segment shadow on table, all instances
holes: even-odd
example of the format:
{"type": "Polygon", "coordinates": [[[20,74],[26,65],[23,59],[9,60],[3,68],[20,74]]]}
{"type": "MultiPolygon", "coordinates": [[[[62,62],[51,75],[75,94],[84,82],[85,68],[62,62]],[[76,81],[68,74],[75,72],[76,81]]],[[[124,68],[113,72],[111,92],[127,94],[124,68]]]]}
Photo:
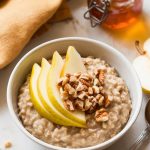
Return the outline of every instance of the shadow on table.
{"type": "Polygon", "coordinates": [[[0,112],[7,108],[7,96],[6,96],[8,80],[12,70],[12,68],[8,66],[8,67],[3,68],[5,69],[0,70],[0,112]]]}

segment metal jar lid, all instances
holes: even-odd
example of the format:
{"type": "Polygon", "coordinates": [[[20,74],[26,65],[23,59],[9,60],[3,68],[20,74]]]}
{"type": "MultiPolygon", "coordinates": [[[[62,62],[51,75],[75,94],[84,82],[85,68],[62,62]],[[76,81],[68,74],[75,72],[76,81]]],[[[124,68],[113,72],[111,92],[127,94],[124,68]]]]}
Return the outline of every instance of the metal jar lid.
{"type": "Polygon", "coordinates": [[[93,27],[97,27],[95,26],[102,24],[100,23],[104,22],[108,15],[108,10],[110,5],[110,1],[112,0],[88,0],[88,9],[84,14],[84,18],[88,20],[90,20],[92,28],[93,27]],[[92,13],[95,12],[95,14],[92,13]]]}

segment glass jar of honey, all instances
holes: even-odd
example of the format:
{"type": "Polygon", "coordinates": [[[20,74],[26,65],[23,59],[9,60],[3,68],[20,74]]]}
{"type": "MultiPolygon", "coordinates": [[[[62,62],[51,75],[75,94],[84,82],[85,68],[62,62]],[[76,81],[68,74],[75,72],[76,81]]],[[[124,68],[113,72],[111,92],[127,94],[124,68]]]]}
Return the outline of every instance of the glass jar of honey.
{"type": "Polygon", "coordinates": [[[138,19],[139,14],[141,13],[143,0],[87,0],[88,6],[88,11],[85,12],[84,16],[85,18],[90,20],[91,22],[91,26],[94,27],[101,24],[102,25],[112,29],[118,29],[126,27],[138,19]]]}

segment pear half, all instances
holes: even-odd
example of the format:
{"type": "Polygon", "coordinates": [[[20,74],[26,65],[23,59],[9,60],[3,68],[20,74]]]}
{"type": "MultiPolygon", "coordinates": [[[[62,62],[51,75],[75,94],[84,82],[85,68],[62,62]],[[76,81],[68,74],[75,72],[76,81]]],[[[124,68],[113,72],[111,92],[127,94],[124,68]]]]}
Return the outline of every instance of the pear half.
{"type": "Polygon", "coordinates": [[[86,72],[86,69],[83,63],[82,59],[80,55],[73,46],[69,46],[67,52],[64,65],[62,69],[61,76],[64,76],[66,72],[67,73],[71,73],[74,74],[72,73],[82,72],[80,73],[86,72]]]}
{"type": "MultiPolygon", "coordinates": [[[[50,69],[51,66],[48,61],[44,58],[42,60],[41,66],[41,70],[38,80],[38,93],[41,100],[44,106],[48,111],[50,113],[53,115],[53,122],[60,125],[70,126],[85,127],[81,124],[77,123],[76,122],[69,119],[59,112],[54,106],[51,101],[51,99],[49,99],[47,91],[47,79],[48,73],[50,69]]],[[[53,79],[53,75],[51,78],[53,79]]]]}
{"type": "MultiPolygon", "coordinates": [[[[62,58],[59,54],[58,52],[54,52],[52,60],[52,62],[48,75],[47,86],[48,94],[49,98],[54,106],[55,106],[57,110],[63,114],[63,115],[72,120],[78,123],[83,125],[84,127],[86,124],[85,113],[83,112],[78,111],[74,111],[72,112],[67,110],[64,105],[62,99],[60,97],[59,90],[57,86],[57,83],[60,77],[61,71],[62,71],[63,63],[64,63],[62,58]]],[[[74,67],[73,65],[72,67],[74,67]]]]}
{"type": "Polygon", "coordinates": [[[50,120],[53,120],[54,118],[45,108],[42,103],[38,95],[37,87],[37,83],[38,79],[41,69],[41,68],[38,64],[34,64],[32,70],[30,81],[29,87],[30,91],[31,100],[35,108],[39,113],[40,115],[50,120]]]}
{"type": "Polygon", "coordinates": [[[133,62],[133,65],[138,75],[141,82],[142,88],[145,93],[150,93],[150,61],[149,57],[145,56],[146,55],[142,55],[140,56],[139,56],[136,58],[135,59],[133,62]]]}

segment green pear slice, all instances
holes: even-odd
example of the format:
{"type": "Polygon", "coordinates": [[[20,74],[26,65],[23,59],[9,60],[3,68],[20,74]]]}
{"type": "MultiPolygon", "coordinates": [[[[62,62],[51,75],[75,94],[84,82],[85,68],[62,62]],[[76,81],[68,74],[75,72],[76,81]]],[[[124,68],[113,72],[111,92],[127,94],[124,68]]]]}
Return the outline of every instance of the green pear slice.
{"type": "Polygon", "coordinates": [[[47,79],[48,73],[50,69],[51,66],[50,65],[48,61],[44,58],[42,60],[41,66],[41,70],[38,80],[38,93],[41,100],[44,106],[48,111],[48,112],[52,114],[54,118],[53,121],[55,123],[61,125],[69,126],[84,127],[82,124],[76,123],[76,122],[69,119],[59,112],[53,105],[51,101],[48,96],[47,89],[47,79]]]}
{"type": "Polygon", "coordinates": [[[71,73],[74,74],[72,73],[82,72],[80,73],[86,72],[86,69],[83,63],[82,59],[80,55],[73,46],[69,46],[67,52],[65,60],[65,62],[62,69],[61,76],[64,76],[66,72],[67,73],[71,73]]]}
{"type": "Polygon", "coordinates": [[[74,111],[72,112],[67,110],[64,105],[62,99],[60,97],[59,90],[57,86],[57,84],[59,80],[63,65],[63,62],[64,64],[62,57],[58,54],[60,53],[56,52],[53,55],[52,62],[48,75],[47,86],[48,94],[49,98],[58,111],[60,112],[68,118],[83,125],[87,124],[86,123],[85,114],[86,113],[78,111],[74,111]]]}
{"type": "Polygon", "coordinates": [[[141,82],[142,87],[144,92],[149,93],[150,93],[150,60],[147,56],[143,55],[142,55],[140,56],[139,56],[136,58],[135,59],[133,62],[133,65],[138,75],[141,82]]]}
{"type": "Polygon", "coordinates": [[[45,108],[42,103],[38,95],[37,87],[37,83],[38,79],[41,69],[41,68],[38,64],[34,64],[32,70],[30,81],[29,87],[30,91],[31,100],[35,108],[39,113],[40,115],[50,120],[53,120],[54,118],[45,108]]]}

